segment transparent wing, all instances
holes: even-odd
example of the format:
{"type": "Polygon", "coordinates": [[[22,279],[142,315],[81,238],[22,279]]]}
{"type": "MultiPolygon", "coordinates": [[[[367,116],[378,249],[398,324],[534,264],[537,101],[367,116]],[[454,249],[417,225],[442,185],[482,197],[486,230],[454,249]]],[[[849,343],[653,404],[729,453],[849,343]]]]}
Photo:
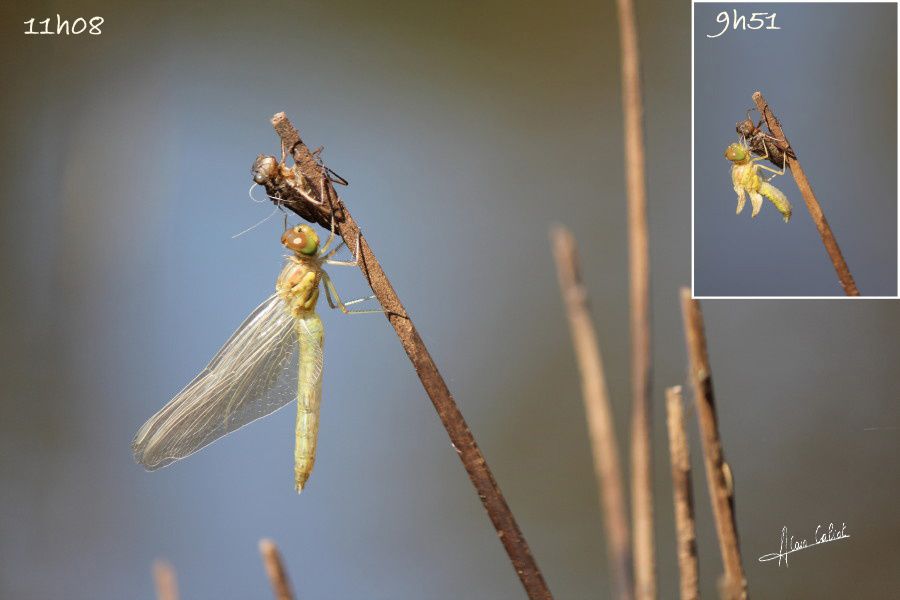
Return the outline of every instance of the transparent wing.
{"type": "Polygon", "coordinates": [[[285,303],[274,294],[257,307],[223,346],[203,371],[156,414],[141,427],[132,443],[135,459],[148,470],[155,470],[187,456],[235,430],[284,406],[296,397],[297,383],[296,357],[298,345],[293,318],[288,314],[285,303]]]}

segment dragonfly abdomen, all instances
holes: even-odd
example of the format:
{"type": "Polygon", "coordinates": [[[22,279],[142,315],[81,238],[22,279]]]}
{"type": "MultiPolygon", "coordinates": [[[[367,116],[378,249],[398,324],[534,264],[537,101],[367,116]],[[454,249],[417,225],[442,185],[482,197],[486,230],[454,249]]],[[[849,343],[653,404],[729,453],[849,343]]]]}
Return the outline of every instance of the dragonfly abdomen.
{"type": "Polygon", "coordinates": [[[297,398],[298,406],[296,425],[295,468],[295,481],[297,492],[301,492],[312,471],[315,462],[321,398],[321,387],[323,364],[324,328],[318,315],[313,313],[298,318],[295,325],[299,344],[299,365],[297,398]]]}
{"type": "Polygon", "coordinates": [[[784,222],[789,222],[792,215],[792,207],[785,194],[780,190],[767,182],[761,182],[759,192],[771,201],[782,215],[784,222]]]}

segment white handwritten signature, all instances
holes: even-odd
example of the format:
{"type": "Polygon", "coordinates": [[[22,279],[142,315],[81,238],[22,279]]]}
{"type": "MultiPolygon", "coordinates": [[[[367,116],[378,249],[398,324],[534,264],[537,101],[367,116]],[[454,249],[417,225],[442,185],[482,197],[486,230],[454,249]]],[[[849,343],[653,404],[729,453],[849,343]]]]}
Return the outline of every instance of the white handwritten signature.
{"type": "Polygon", "coordinates": [[[789,566],[788,557],[792,553],[823,544],[843,539],[850,538],[850,536],[847,532],[847,527],[845,523],[841,523],[841,528],[837,529],[834,523],[829,523],[827,528],[822,525],[817,525],[814,535],[814,542],[810,543],[804,538],[799,538],[795,539],[793,535],[788,536],[788,531],[786,526],[782,528],[779,552],[767,554],[758,558],[759,562],[766,562],[778,559],[778,565],[781,566],[783,559],[785,566],[789,566]]]}

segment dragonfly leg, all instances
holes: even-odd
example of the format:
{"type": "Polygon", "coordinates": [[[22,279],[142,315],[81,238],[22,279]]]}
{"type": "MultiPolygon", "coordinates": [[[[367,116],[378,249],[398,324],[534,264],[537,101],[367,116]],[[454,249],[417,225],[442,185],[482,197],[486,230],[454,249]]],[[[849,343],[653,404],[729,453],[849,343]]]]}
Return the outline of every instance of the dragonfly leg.
{"type": "MultiPolygon", "coordinates": [[[[324,288],[326,299],[328,304],[331,309],[336,309],[337,306],[332,297],[331,292],[327,283],[324,288]]],[[[324,279],[324,273],[323,276],[324,279]]]]}
{"type": "Polygon", "coordinates": [[[346,245],[346,241],[342,240],[341,241],[337,246],[333,248],[329,251],[327,253],[323,258],[326,259],[330,258],[332,256],[337,253],[340,249],[346,245]]]}
{"type": "Polygon", "coordinates": [[[342,241],[341,245],[340,245],[325,256],[325,260],[326,264],[338,266],[358,266],[359,262],[360,240],[360,234],[357,230],[356,243],[356,250],[353,261],[347,261],[333,260],[329,257],[333,256],[342,245],[346,245],[345,241],[342,241]]]}
{"type": "Polygon", "coordinates": [[[330,209],[330,234],[325,244],[321,248],[320,255],[324,255],[328,250],[335,237],[335,229],[334,208],[329,191],[329,188],[327,180],[327,174],[323,174],[320,184],[320,193],[323,200],[322,204],[324,204],[324,199],[327,198],[330,209]]]}
{"type": "MultiPolygon", "coordinates": [[[[784,163],[781,170],[774,169],[765,165],[760,164],[756,166],[772,173],[775,175],[785,175],[786,159],[786,155],[785,153],[784,163]]],[[[751,159],[752,162],[759,161],[768,160],[769,158],[768,146],[763,139],[762,145],[765,151],[764,157],[756,157],[751,159]]],[[[777,138],[764,134],[767,137],[777,141],[777,138]]]]}
{"type": "MultiPolygon", "coordinates": [[[[342,246],[346,245],[346,241],[342,240],[340,244],[330,251],[329,248],[335,238],[335,230],[334,207],[330,190],[330,179],[326,171],[323,175],[320,184],[320,194],[323,199],[327,199],[330,207],[330,232],[327,240],[320,250],[320,256],[322,256],[327,264],[339,266],[357,266],[359,263],[359,248],[360,234],[357,230],[356,243],[356,250],[353,261],[340,261],[331,259],[340,249],[342,246]]],[[[323,200],[320,204],[324,204],[323,200]]]]}
{"type": "MultiPolygon", "coordinates": [[[[765,165],[759,164],[755,166],[770,172],[774,174],[766,181],[771,180],[774,176],[783,175],[785,174],[785,169],[783,166],[781,170],[774,169],[765,165]]],[[[762,157],[753,160],[762,160],[762,157]]]]}
{"type": "Polygon", "coordinates": [[[366,309],[360,310],[348,309],[347,306],[374,299],[374,295],[345,302],[342,301],[333,283],[327,273],[323,272],[323,281],[326,292],[326,298],[332,308],[339,308],[345,314],[366,314],[383,313],[384,309],[366,309]],[[332,304],[332,297],[335,305],[332,304]]]}
{"type": "MultiPolygon", "coordinates": [[[[784,144],[784,150],[782,150],[782,174],[786,169],[786,162],[789,155],[795,157],[792,150],[785,139],[778,138],[768,134],[763,133],[764,138],[770,139],[774,142],[778,142],[784,144]]],[[[771,161],[775,164],[778,162],[771,161]]],[[[765,144],[765,140],[763,140],[764,146],[765,144]]]]}

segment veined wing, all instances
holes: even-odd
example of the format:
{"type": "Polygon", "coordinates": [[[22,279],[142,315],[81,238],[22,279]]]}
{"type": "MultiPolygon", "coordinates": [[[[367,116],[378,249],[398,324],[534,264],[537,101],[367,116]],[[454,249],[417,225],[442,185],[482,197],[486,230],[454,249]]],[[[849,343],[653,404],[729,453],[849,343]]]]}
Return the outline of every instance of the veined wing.
{"type": "Polygon", "coordinates": [[[272,295],[255,309],[223,346],[203,371],[155,415],[146,422],[137,433],[132,444],[135,459],[148,470],[155,470],[187,456],[229,433],[284,406],[295,398],[297,382],[295,355],[298,349],[294,320],[289,314],[283,301],[276,295],[272,295]]]}

